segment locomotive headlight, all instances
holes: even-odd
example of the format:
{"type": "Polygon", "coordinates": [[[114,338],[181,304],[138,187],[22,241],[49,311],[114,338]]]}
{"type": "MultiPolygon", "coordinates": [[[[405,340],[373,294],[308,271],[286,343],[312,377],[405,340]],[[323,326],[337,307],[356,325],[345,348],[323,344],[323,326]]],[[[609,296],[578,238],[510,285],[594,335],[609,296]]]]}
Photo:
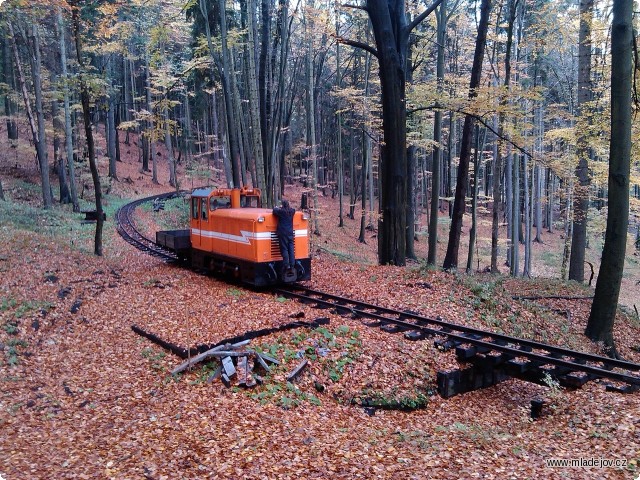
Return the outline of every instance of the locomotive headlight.
{"type": "Polygon", "coordinates": [[[262,217],[258,217],[257,222],[259,223],[263,223],[265,220],[265,218],[261,216],[262,217]]]}

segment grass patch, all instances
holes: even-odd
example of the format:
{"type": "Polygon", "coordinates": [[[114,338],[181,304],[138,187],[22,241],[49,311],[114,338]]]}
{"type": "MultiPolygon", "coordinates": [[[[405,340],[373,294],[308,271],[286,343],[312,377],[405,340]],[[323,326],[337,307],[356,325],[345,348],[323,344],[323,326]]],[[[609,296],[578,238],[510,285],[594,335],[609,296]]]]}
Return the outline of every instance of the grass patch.
{"type": "Polygon", "coordinates": [[[263,404],[271,403],[287,409],[306,403],[321,405],[319,394],[325,390],[325,384],[339,382],[351,364],[357,361],[363,350],[359,332],[345,325],[331,329],[322,326],[313,330],[300,329],[295,331],[288,337],[280,336],[274,343],[265,343],[256,347],[256,351],[270,355],[280,360],[280,365],[272,365],[270,371],[265,373],[262,385],[247,392],[249,397],[263,404]],[[303,358],[312,362],[318,375],[312,378],[300,377],[295,384],[285,380],[287,375],[303,358]]]}

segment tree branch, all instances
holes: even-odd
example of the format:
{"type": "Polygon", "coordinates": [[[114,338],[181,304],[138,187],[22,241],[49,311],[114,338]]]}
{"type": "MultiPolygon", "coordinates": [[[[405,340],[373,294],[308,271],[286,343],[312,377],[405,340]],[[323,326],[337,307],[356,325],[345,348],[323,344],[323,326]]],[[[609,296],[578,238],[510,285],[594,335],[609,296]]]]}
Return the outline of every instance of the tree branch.
{"type": "MultiPolygon", "coordinates": [[[[510,139],[509,138],[499,134],[495,129],[480,116],[476,114],[470,113],[463,110],[458,109],[450,111],[464,115],[467,115],[472,117],[480,123],[486,128],[490,131],[498,138],[510,144],[519,151],[523,154],[529,158],[533,159],[533,155],[524,148],[520,146],[510,139]]],[[[407,110],[407,115],[422,111],[429,110],[433,110],[437,108],[437,105],[430,105],[428,106],[419,107],[407,110]]]]}
{"type": "Polygon", "coordinates": [[[367,51],[377,58],[379,58],[379,54],[375,48],[365,43],[357,41],[351,40],[341,37],[337,37],[337,42],[347,45],[367,51]]]}
{"type": "Polygon", "coordinates": [[[362,6],[350,4],[342,4],[341,6],[345,8],[349,8],[358,9],[362,10],[368,13],[368,10],[366,6],[362,6]]]}
{"type": "Polygon", "coordinates": [[[409,33],[418,25],[439,6],[442,0],[434,0],[433,4],[430,6],[423,12],[414,19],[407,27],[407,33],[409,33]]]}

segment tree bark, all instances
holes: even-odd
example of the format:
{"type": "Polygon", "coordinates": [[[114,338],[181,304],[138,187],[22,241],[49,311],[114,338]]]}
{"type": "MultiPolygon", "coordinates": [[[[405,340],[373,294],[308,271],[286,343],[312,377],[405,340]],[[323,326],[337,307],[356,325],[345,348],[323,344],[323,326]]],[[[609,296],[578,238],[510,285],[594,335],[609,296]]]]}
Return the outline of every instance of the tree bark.
{"type": "Polygon", "coordinates": [[[609,189],[607,225],[602,259],[589,318],[585,333],[591,340],[603,342],[609,355],[617,356],[613,335],[613,330],[624,266],[629,214],[629,192],[631,145],[631,107],[633,30],[632,23],[633,3],[626,0],[614,0],[611,45],[612,54],[611,63],[611,130],[608,185],[609,189]]]}
{"type": "Polygon", "coordinates": [[[59,35],[60,53],[60,59],[63,87],[64,120],[66,163],[69,173],[69,184],[71,196],[71,200],[74,212],[80,212],[76,185],[75,170],[75,165],[73,151],[73,132],[71,118],[71,111],[69,89],[69,77],[67,67],[67,58],[65,30],[61,9],[57,9],[57,26],[59,35]]]}
{"type": "Polygon", "coordinates": [[[12,97],[13,90],[15,89],[15,78],[9,43],[3,31],[3,35],[0,41],[2,44],[3,66],[0,78],[0,82],[7,84],[8,90],[4,96],[5,113],[7,130],[7,136],[9,140],[18,140],[18,128],[15,116],[17,112],[17,106],[12,97]]]}
{"type": "Polygon", "coordinates": [[[95,154],[95,147],[91,121],[90,100],[89,90],[85,76],[85,65],[82,55],[82,45],[80,13],[77,0],[72,3],[72,16],[73,26],[76,48],[77,59],[80,70],[80,90],[85,132],[88,152],[90,169],[94,186],[95,200],[97,218],[94,242],[94,254],[101,257],[103,252],[102,247],[103,216],[102,195],[100,179],[95,154]]]}
{"type": "Polygon", "coordinates": [[[15,65],[18,72],[18,77],[21,90],[36,151],[41,178],[41,183],[43,199],[43,205],[46,210],[52,207],[52,201],[46,145],[43,105],[42,104],[42,84],[40,54],[39,35],[37,31],[38,26],[34,23],[32,27],[33,46],[36,57],[31,59],[33,80],[36,99],[36,118],[34,116],[24,74],[17,47],[15,33],[11,22],[7,22],[9,30],[15,65]]]}
{"type": "MultiPolygon", "coordinates": [[[[437,261],[438,224],[441,182],[442,146],[442,110],[437,108],[434,115],[434,142],[435,146],[432,155],[432,184],[430,214],[428,236],[428,253],[427,264],[434,266],[437,261]]],[[[437,21],[437,50],[436,69],[437,91],[439,95],[442,92],[444,79],[444,61],[447,17],[446,10],[446,0],[442,0],[436,17],[437,21]]]]}
{"type": "MultiPolygon", "coordinates": [[[[465,209],[465,200],[468,181],[469,166],[471,150],[472,132],[474,121],[473,117],[467,115],[464,122],[455,196],[447,251],[443,265],[443,269],[451,269],[457,267],[463,216],[465,209]]],[[[480,21],[478,27],[478,33],[474,55],[469,91],[469,98],[471,99],[477,96],[477,89],[480,85],[483,61],[491,7],[491,0],[482,0],[480,21]]]]}
{"type": "Polygon", "coordinates": [[[578,164],[575,171],[577,179],[574,192],[573,225],[569,271],[569,279],[584,283],[584,265],[587,234],[587,220],[589,201],[589,190],[590,180],[588,166],[589,151],[588,140],[588,127],[590,123],[587,110],[588,103],[591,99],[591,26],[593,15],[594,0],[580,0],[580,23],[578,53],[578,101],[579,119],[577,123],[577,146],[578,164]]]}

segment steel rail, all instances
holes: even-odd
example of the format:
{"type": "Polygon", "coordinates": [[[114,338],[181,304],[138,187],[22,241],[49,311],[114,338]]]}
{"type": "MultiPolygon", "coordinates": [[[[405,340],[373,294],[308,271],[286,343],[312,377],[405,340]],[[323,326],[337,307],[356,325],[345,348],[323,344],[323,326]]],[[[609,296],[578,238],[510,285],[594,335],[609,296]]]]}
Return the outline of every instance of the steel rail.
{"type": "Polygon", "coordinates": [[[444,336],[450,340],[458,341],[462,344],[469,344],[489,350],[498,351],[514,357],[524,357],[536,362],[541,362],[538,366],[549,364],[570,369],[574,371],[587,373],[598,377],[621,381],[633,385],[640,386],[640,377],[610,370],[614,368],[636,371],[640,370],[640,364],[567,349],[547,344],[505,335],[421,316],[410,312],[396,310],[298,286],[276,289],[279,294],[303,301],[315,302],[326,307],[333,307],[346,313],[350,312],[357,316],[370,318],[384,323],[397,325],[408,330],[413,330],[424,334],[444,336]],[[601,363],[600,367],[586,364],[586,362],[601,363]],[[566,360],[562,357],[572,358],[576,361],[566,360]],[[392,318],[385,315],[394,315],[399,318],[392,318]],[[296,293],[295,290],[300,290],[305,293],[296,293]],[[434,325],[441,328],[434,328],[427,325],[434,325]],[[407,319],[414,320],[408,323],[407,319]],[[482,340],[487,337],[491,340],[482,340]],[[349,304],[354,305],[350,309],[349,304]]]}
{"type": "Polygon", "coordinates": [[[170,192],[138,199],[126,204],[119,208],[115,215],[117,231],[123,238],[127,242],[142,251],[149,254],[163,259],[166,261],[175,261],[179,259],[176,254],[156,244],[153,240],[146,237],[137,229],[133,220],[133,214],[136,208],[141,205],[148,202],[170,198],[177,194],[181,194],[185,191],[179,192],[170,192]]]}

